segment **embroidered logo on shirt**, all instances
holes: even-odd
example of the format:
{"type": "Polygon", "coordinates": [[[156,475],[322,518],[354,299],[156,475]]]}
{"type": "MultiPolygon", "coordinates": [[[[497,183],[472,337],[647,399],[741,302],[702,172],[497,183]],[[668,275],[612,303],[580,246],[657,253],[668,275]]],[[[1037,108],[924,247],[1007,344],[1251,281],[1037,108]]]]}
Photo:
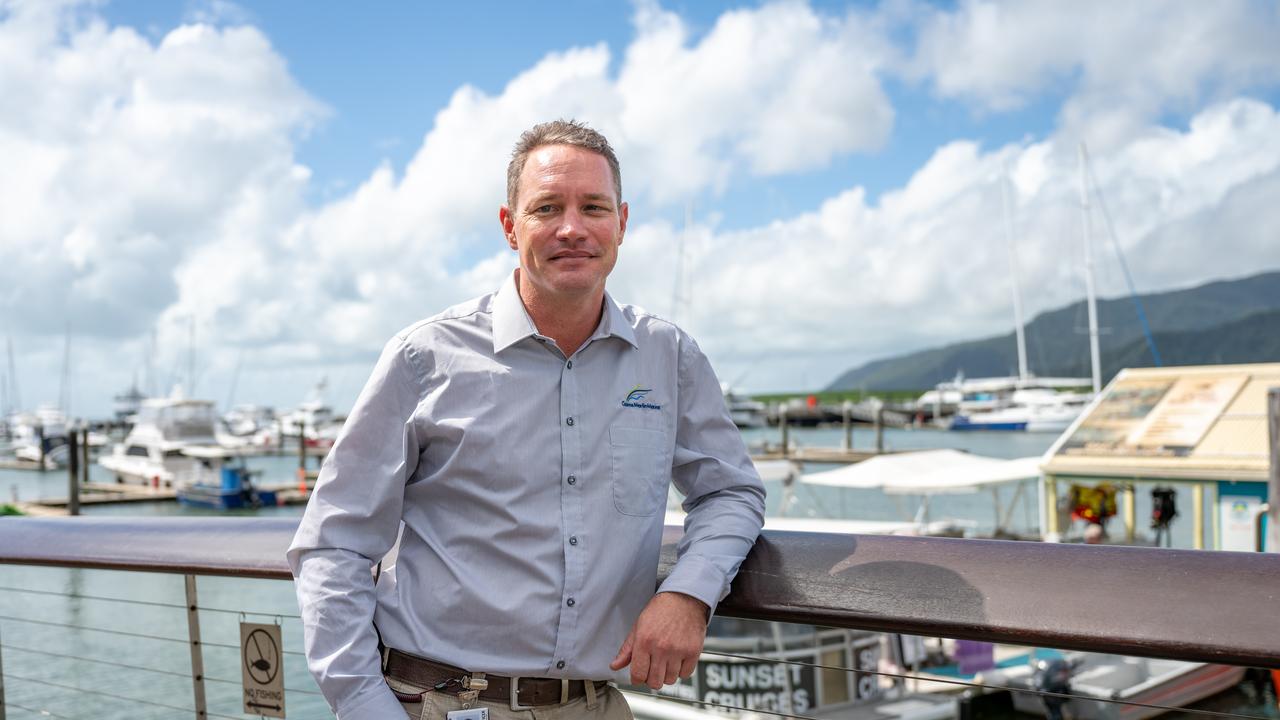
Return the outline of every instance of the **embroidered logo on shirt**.
{"type": "Polygon", "coordinates": [[[653,389],[643,388],[637,383],[628,393],[621,403],[624,407],[641,409],[660,410],[662,406],[644,401],[647,395],[653,389]]]}

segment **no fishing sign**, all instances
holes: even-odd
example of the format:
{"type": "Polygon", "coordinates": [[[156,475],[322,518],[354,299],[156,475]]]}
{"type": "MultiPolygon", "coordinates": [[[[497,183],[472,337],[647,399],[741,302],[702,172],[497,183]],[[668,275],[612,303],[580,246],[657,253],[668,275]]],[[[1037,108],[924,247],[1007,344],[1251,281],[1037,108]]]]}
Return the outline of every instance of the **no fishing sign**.
{"type": "Polygon", "coordinates": [[[282,667],[283,659],[280,625],[271,624],[240,623],[243,693],[245,714],[279,718],[285,718],[285,704],[282,667]]]}

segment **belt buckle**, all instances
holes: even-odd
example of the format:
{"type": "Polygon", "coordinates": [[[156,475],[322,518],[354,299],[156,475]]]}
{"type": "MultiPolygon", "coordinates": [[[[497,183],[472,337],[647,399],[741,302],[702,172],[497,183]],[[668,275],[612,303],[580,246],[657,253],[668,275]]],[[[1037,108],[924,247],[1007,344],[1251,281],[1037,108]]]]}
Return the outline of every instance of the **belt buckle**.
{"type": "MultiPolygon", "coordinates": [[[[535,706],[520,705],[518,695],[520,676],[513,676],[510,678],[509,701],[509,706],[512,711],[532,710],[535,706]]],[[[569,694],[570,680],[562,677],[560,681],[561,686],[560,703],[562,705],[568,702],[569,694]]]]}
{"type": "Polygon", "coordinates": [[[509,702],[509,706],[512,711],[531,710],[533,706],[524,706],[519,703],[518,698],[518,692],[520,676],[510,676],[509,702]]]}

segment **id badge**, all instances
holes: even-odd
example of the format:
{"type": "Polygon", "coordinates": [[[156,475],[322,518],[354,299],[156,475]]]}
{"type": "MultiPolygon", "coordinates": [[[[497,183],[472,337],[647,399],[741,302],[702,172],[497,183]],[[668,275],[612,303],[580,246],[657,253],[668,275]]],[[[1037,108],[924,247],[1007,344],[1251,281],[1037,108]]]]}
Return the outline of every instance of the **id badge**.
{"type": "Polygon", "coordinates": [[[485,707],[474,708],[451,711],[446,713],[446,720],[489,720],[489,708],[485,707]]]}

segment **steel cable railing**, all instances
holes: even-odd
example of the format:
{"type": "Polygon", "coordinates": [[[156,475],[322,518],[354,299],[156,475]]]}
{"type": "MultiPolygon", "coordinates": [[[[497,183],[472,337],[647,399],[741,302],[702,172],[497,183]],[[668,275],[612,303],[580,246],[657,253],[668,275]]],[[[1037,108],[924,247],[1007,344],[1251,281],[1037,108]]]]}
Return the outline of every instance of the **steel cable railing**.
{"type": "MultiPolygon", "coordinates": [[[[41,643],[8,643],[0,644],[0,650],[60,661],[78,677],[75,663],[86,663],[107,668],[117,668],[135,675],[142,674],[185,680],[188,694],[192,683],[207,683],[239,688],[244,682],[193,671],[185,672],[75,653],[32,647],[41,643]]],[[[179,611],[185,614],[204,612],[245,617],[275,618],[278,625],[285,618],[296,621],[301,619],[297,614],[236,609],[196,603],[190,606],[181,603],[2,585],[0,593],[12,593],[41,598],[63,598],[76,602],[83,601],[179,611]]],[[[201,648],[205,647],[240,652],[241,646],[191,637],[183,638],[156,632],[143,632],[83,622],[68,622],[14,614],[0,612],[0,622],[66,630],[72,637],[87,633],[201,648]]],[[[3,679],[12,680],[11,689],[17,690],[25,683],[175,712],[188,716],[237,719],[244,716],[220,714],[204,706],[200,713],[193,707],[184,707],[68,683],[59,678],[49,678],[5,672],[3,679]]],[[[0,690],[0,706],[31,713],[40,717],[71,718],[54,705],[52,709],[20,692],[11,693],[18,702],[8,702],[0,690]]],[[[305,695],[317,701],[322,696],[318,690],[285,685],[284,690],[291,695],[305,695]]],[[[303,653],[281,648],[281,655],[303,657],[303,653]]],[[[190,619],[175,617],[172,622],[174,628],[190,619]]],[[[227,657],[211,652],[208,660],[227,657]]],[[[23,666],[41,666],[28,661],[23,666]]],[[[94,715],[101,716],[100,709],[95,709],[94,715]]]]}
{"type": "MultiPolygon", "coordinates": [[[[1270,717],[1171,706],[1116,699],[972,682],[945,678],[805,662],[776,657],[704,650],[704,655],[756,662],[761,662],[853,674],[869,675],[898,680],[921,681],[989,691],[1004,691],[1069,700],[1077,699],[1209,717],[1245,720],[1274,720],[1270,717]]],[[[0,615],[0,620],[103,633],[128,637],[186,644],[188,640],[103,628],[0,615]]],[[[178,677],[190,679],[190,674],[34,649],[6,643],[5,649],[178,677]]],[[[724,703],[653,694],[655,698],[690,705],[794,718],[798,720],[818,720],[796,712],[781,712],[753,707],[744,707],[724,703]]],[[[59,684],[6,673],[12,679],[72,689],[80,692],[127,700],[135,699],[103,692],[59,684]]],[[[37,594],[55,594],[91,599],[120,602],[132,602],[126,599],[33,591],[37,594]]],[[[240,650],[239,645],[202,641],[203,646],[235,650],[240,650]]],[[[205,675],[204,681],[237,686],[240,682],[205,675]]],[[[319,691],[287,687],[288,692],[319,696],[319,691]]],[[[137,604],[184,608],[175,604],[140,601],[137,604]]],[[[228,611],[236,614],[274,616],[274,613],[255,613],[247,611],[228,611]]],[[[172,709],[182,709],[150,701],[136,700],[141,703],[172,709]]],[[[282,654],[302,657],[305,653],[281,649],[282,654]]]]}
{"type": "MultiPolygon", "coordinates": [[[[166,704],[134,697],[120,695],[100,690],[91,690],[71,685],[6,673],[8,679],[28,682],[33,684],[99,696],[141,705],[194,714],[196,710],[192,707],[185,707],[166,704]]],[[[243,720],[242,716],[232,716],[206,711],[206,715],[212,717],[226,718],[230,720],[243,720]]]]}
{"type": "MultiPolygon", "coordinates": [[[[1031,598],[1038,601],[1041,595],[1053,596],[1039,584],[1040,576],[1031,577],[1038,582],[1022,582],[1022,579],[1006,577],[1003,573],[993,580],[983,574],[989,566],[997,566],[1001,568],[1037,566],[1043,563],[1013,563],[1000,560],[1011,553],[1007,548],[1010,544],[997,547],[993,544],[975,546],[977,552],[964,554],[966,558],[976,556],[982,558],[982,563],[959,564],[950,554],[940,559],[926,553],[917,552],[916,547],[899,547],[882,538],[862,537],[858,539],[856,554],[861,564],[855,567],[874,570],[891,561],[902,565],[904,551],[917,562],[906,569],[943,567],[950,573],[943,577],[932,575],[912,578],[911,582],[901,583],[912,591],[906,594],[908,599],[919,596],[919,584],[923,583],[937,591],[931,597],[937,596],[941,591],[958,589],[970,591],[970,596],[982,599],[981,627],[973,628],[964,624],[963,632],[972,632],[970,639],[993,639],[1006,642],[1019,642],[1008,638],[1015,634],[1024,641],[1029,640],[1045,646],[1053,645],[1054,638],[1062,642],[1062,647],[1078,650],[1098,650],[1121,654],[1150,654],[1154,656],[1214,662],[1208,658],[1232,658],[1225,661],[1242,665],[1257,664],[1268,666],[1268,660],[1260,655],[1257,647],[1269,648],[1270,636],[1262,632],[1263,641],[1254,641],[1254,634],[1241,640],[1240,632],[1226,633],[1230,637],[1215,644],[1203,643],[1196,646],[1193,652],[1171,647],[1174,641],[1185,642],[1185,638],[1153,631],[1140,624],[1117,632],[1123,641],[1115,639],[1110,631],[1100,635],[1092,624],[1093,632],[1071,634],[1061,629],[1071,626],[1073,616],[1067,617],[1063,624],[1055,625],[1054,634],[1041,631],[1028,633],[1024,615],[1009,613],[1008,607],[1023,608],[1026,603],[1012,602],[1008,596],[1017,594],[1009,588],[1035,588],[1038,592],[1031,598]],[[1105,637],[1108,642],[1094,641],[1096,637],[1105,637]],[[1239,652],[1235,654],[1223,654],[1223,650],[1239,652]],[[998,599],[1005,605],[997,604],[998,599]]],[[[936,633],[948,627],[959,628],[959,622],[973,623],[974,619],[962,611],[969,607],[961,603],[948,605],[941,609],[931,606],[924,609],[936,614],[931,615],[908,603],[906,609],[886,609],[880,605],[897,607],[901,591],[895,584],[876,597],[890,598],[881,603],[865,601],[855,602],[832,600],[836,595],[830,592],[838,583],[832,580],[836,573],[848,571],[852,548],[843,544],[833,549],[808,539],[803,544],[786,537],[771,539],[755,563],[760,566],[752,575],[752,567],[747,567],[742,574],[744,587],[735,595],[737,604],[727,603],[723,605],[728,615],[739,613],[738,617],[760,619],[786,619],[808,625],[839,624],[843,627],[859,627],[900,632],[910,632],[920,630],[916,627],[926,621],[943,623],[938,627],[930,627],[917,634],[936,633]],[[778,590],[779,584],[771,580],[777,576],[769,570],[784,566],[788,568],[787,577],[793,580],[795,588],[785,593],[778,590]],[[791,555],[798,552],[807,557],[816,558],[813,568],[797,568],[791,555]],[[826,555],[816,551],[808,552],[809,545],[824,551],[830,550],[826,555]],[[805,602],[796,601],[791,595],[803,596],[805,602]],[[807,612],[799,612],[794,608],[801,608],[807,612]],[[953,606],[960,608],[951,612],[953,606]],[[820,596],[815,599],[808,595],[820,596]]],[[[887,672],[872,668],[877,667],[874,662],[869,664],[861,657],[855,654],[856,650],[850,642],[846,641],[844,653],[837,653],[835,663],[830,653],[841,648],[812,645],[812,653],[800,648],[788,637],[787,648],[783,648],[780,639],[777,656],[722,652],[706,650],[706,658],[722,657],[727,660],[744,661],[811,668],[812,672],[805,672],[806,682],[813,683],[813,678],[820,681],[815,698],[824,708],[832,704],[823,700],[824,693],[830,693],[827,683],[835,682],[830,687],[839,688],[842,680],[848,689],[847,693],[837,690],[834,695],[828,694],[827,699],[835,698],[835,703],[843,704],[844,700],[863,696],[863,683],[869,683],[866,687],[881,687],[875,678],[920,681],[963,688],[972,688],[988,691],[1004,691],[1050,698],[1076,698],[1099,703],[1107,702],[1163,710],[1175,710],[1186,714],[1222,718],[1239,718],[1253,720],[1264,716],[1165,706],[1082,694],[1065,694],[1020,687],[1003,687],[937,676],[887,672]],[[841,679],[835,673],[842,673],[862,680],[841,679]],[[804,662],[807,658],[820,662],[804,662]],[[859,667],[843,667],[851,664],[859,667]]],[[[288,573],[269,563],[263,564],[256,559],[262,556],[276,557],[275,553],[262,550],[257,539],[252,542],[239,537],[246,549],[252,545],[252,552],[222,553],[225,548],[240,548],[228,539],[218,538],[219,555],[214,556],[197,541],[190,547],[183,543],[184,553],[165,554],[161,564],[142,568],[142,561],[122,550],[117,550],[117,555],[100,552],[87,560],[78,546],[68,548],[63,556],[52,557],[58,553],[44,551],[30,564],[59,563],[72,567],[88,567],[100,570],[135,570],[140,568],[179,575],[186,573],[190,584],[196,573],[212,570],[215,575],[288,581],[288,573]]],[[[0,586],[0,590],[48,597],[61,596],[74,599],[115,603],[131,603],[141,606],[184,611],[188,616],[186,621],[205,612],[223,615],[246,615],[281,618],[298,619],[297,615],[286,613],[247,611],[232,609],[236,601],[212,602],[208,607],[195,601],[194,590],[189,586],[189,603],[138,600],[100,595],[59,592],[51,590],[35,590],[0,586]]],[[[185,639],[94,626],[105,624],[100,622],[90,622],[79,624],[1,615],[0,620],[11,620],[15,622],[26,622],[45,627],[60,627],[80,631],[104,633],[121,637],[153,639],[195,647],[207,647],[239,651],[239,645],[198,640],[196,636],[185,639]]],[[[742,694],[736,694],[737,704],[730,704],[736,696],[721,692],[714,696],[729,702],[713,702],[709,699],[693,699],[660,695],[654,697],[692,706],[713,707],[734,711],[746,711],[767,715],[808,720],[811,716],[785,710],[777,711],[767,709],[781,705],[768,703],[772,698],[765,698],[766,708],[753,708],[759,699],[742,694]]],[[[1248,566],[1246,570],[1256,565],[1261,568],[1271,567],[1252,558],[1241,558],[1234,555],[1227,559],[1213,559],[1214,568],[1205,569],[1203,562],[1189,556],[1177,559],[1181,575],[1194,574],[1189,570],[1182,572],[1184,566],[1194,568],[1219,582],[1220,576],[1241,577],[1258,575],[1250,572],[1236,572],[1236,565],[1248,566]],[[1224,565],[1220,573],[1215,569],[1218,564],[1224,565]]],[[[76,610],[85,609],[85,617],[93,620],[103,619],[102,614],[89,603],[70,603],[71,608],[76,610]]],[[[197,682],[202,681],[235,686],[235,681],[211,677],[202,672],[194,678],[197,682]]],[[[224,618],[206,618],[214,628],[219,628],[212,635],[216,638],[230,623],[224,618]]],[[[29,712],[32,700],[16,695],[17,704],[9,702],[8,707],[29,712]]],[[[1066,560],[1076,561],[1074,556],[1069,556],[1065,549],[1051,548],[1039,553],[1047,557],[1052,553],[1053,557],[1061,556],[1066,560]]],[[[751,652],[772,654],[772,650],[761,649],[769,643],[757,643],[751,649],[738,645],[719,649],[741,649],[751,652]]],[[[30,562],[32,558],[22,559],[27,556],[10,546],[6,553],[6,558],[17,558],[16,562],[30,562]]],[[[1059,619],[1067,611],[1057,606],[1040,608],[1037,604],[1040,613],[1057,613],[1052,616],[1059,619]]],[[[114,663],[75,656],[63,656],[59,653],[51,653],[51,657],[59,657],[66,660],[77,659],[109,665],[114,663]]],[[[217,589],[216,583],[215,590],[209,597],[218,598],[232,597],[238,599],[238,589],[229,594],[217,589]]],[[[66,717],[54,714],[62,710],[55,704],[53,710],[36,710],[50,717],[66,717]]],[[[147,671],[156,669],[117,663],[122,669],[147,671]]],[[[290,687],[285,689],[292,693],[304,693],[315,696],[319,693],[290,687]]],[[[209,652],[209,656],[221,662],[227,659],[225,654],[209,652]]],[[[17,682],[41,682],[33,678],[11,676],[17,682]]],[[[803,705],[791,704],[792,698],[788,697],[781,707],[798,707],[803,705]]],[[[167,672],[164,674],[193,679],[190,674],[167,672]]],[[[303,653],[295,651],[283,651],[283,655],[301,657],[303,653]]],[[[1097,564],[1091,560],[1084,565],[1096,570],[1097,564]]],[[[300,706],[295,717],[308,714],[300,706]]],[[[1054,576],[1059,579],[1064,574],[1059,567],[1054,576]]],[[[209,712],[210,717],[234,717],[209,712]]],[[[160,703],[152,703],[171,710],[176,708],[160,703]]],[[[106,625],[114,625],[115,615],[112,615],[106,625]]],[[[34,651],[34,648],[14,648],[18,651],[34,651]]],[[[177,625],[173,625],[168,635],[174,635],[177,625]]],[[[82,688],[71,688],[80,692],[93,692],[82,688]]],[[[958,695],[938,693],[953,699],[958,695]]],[[[922,548],[929,549],[934,546],[921,543],[922,548]]],[[[183,525],[183,532],[189,534],[190,529],[183,525]]],[[[1128,562],[1126,557],[1111,560],[1128,562]]],[[[94,528],[90,528],[82,534],[89,535],[94,528]]],[[[39,645],[38,642],[26,642],[25,645],[39,645]]],[[[17,635],[25,636],[27,631],[21,630],[17,635]]],[[[1020,679],[1010,681],[1011,684],[1020,683],[1020,679]]],[[[192,709],[182,709],[181,712],[190,713],[192,709]]],[[[90,644],[103,644],[94,639],[90,644]]],[[[127,552],[135,552],[130,545],[127,552]]],[[[940,550],[948,549],[939,544],[940,550]]],[[[274,602],[263,603],[272,606],[274,602]]],[[[1234,625],[1228,628],[1238,630],[1234,625]]],[[[1268,720],[1278,717],[1271,715],[1268,720]]],[[[161,624],[158,629],[167,627],[161,624]]],[[[1139,604],[1131,601],[1129,605],[1139,604]]],[[[46,683],[54,686],[58,683],[46,683]]],[[[237,538],[241,533],[237,530],[237,538]]]]}
{"type": "MultiPolygon", "coordinates": [[[[156,668],[134,665],[84,656],[71,655],[23,647],[10,644],[4,644],[3,649],[7,651],[17,651],[55,658],[84,662],[130,670],[148,672],[188,679],[191,677],[189,672],[178,672],[156,668]]],[[[204,681],[236,685],[241,685],[243,680],[231,680],[205,675],[204,681]]],[[[322,695],[318,690],[314,690],[285,686],[285,691],[318,696],[322,695]]]]}
{"type": "Polygon", "coordinates": [[[77,719],[54,713],[46,709],[40,709],[28,707],[17,703],[10,702],[6,702],[4,707],[19,709],[41,717],[53,718],[56,720],[77,720],[77,719]]]}
{"type": "MultiPolygon", "coordinates": [[[[183,604],[140,600],[135,599],[93,595],[82,593],[73,593],[4,586],[0,586],[0,591],[39,595],[122,603],[137,605],[187,610],[187,606],[183,604]]],[[[202,611],[228,614],[297,619],[301,620],[301,615],[288,613],[272,612],[264,612],[230,609],[198,605],[196,609],[202,611]]]]}

